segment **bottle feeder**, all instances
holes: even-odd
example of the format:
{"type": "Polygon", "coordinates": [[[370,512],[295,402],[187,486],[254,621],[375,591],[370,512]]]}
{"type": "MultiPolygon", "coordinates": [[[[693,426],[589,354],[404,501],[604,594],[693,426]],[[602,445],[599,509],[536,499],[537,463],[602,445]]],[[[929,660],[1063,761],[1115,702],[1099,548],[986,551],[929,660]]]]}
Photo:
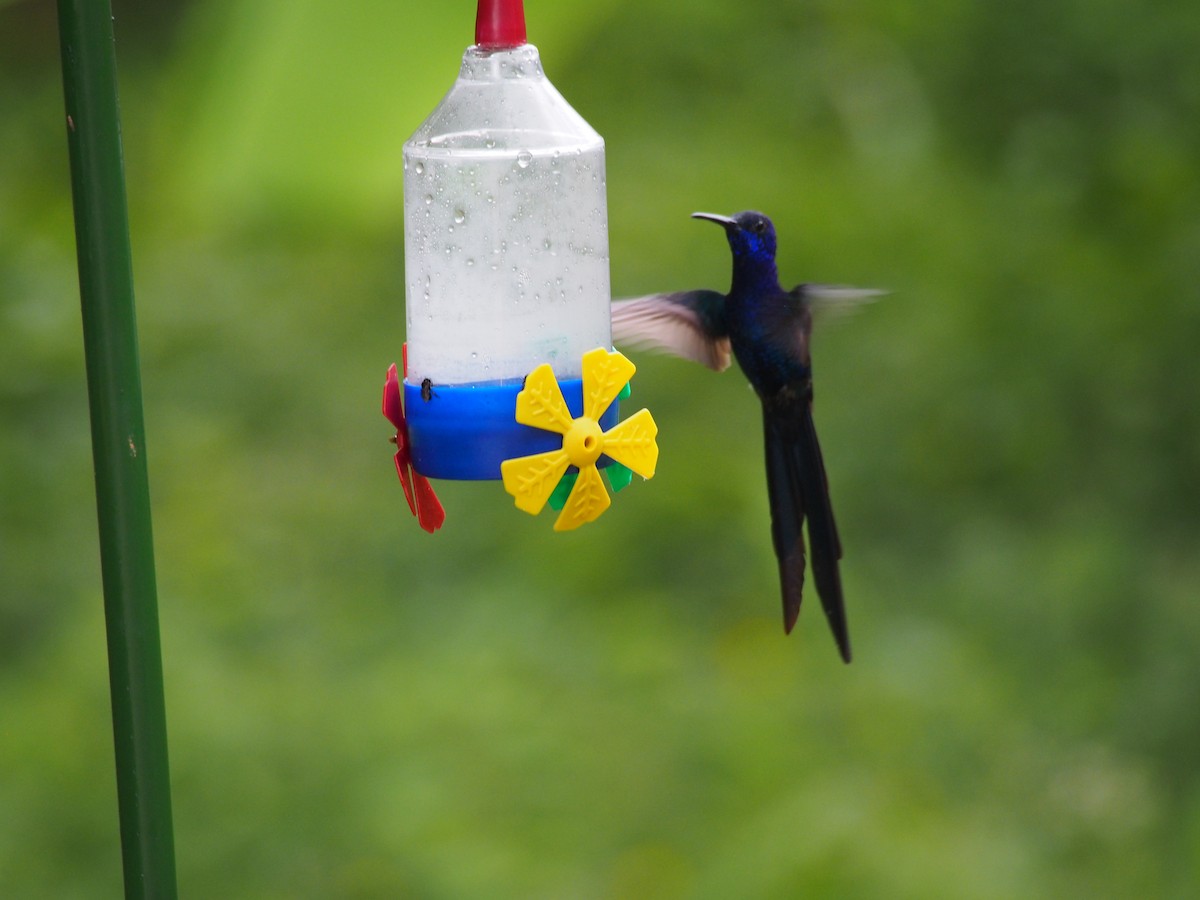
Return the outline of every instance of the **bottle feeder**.
{"type": "Polygon", "coordinates": [[[384,390],[384,413],[396,428],[396,464],[410,507],[427,531],[439,528],[445,515],[427,479],[502,480],[519,508],[535,514],[547,503],[563,510],[554,527],[563,531],[596,518],[610,503],[598,470],[604,468],[614,491],[629,483],[631,471],[651,478],[657,458],[656,426],[645,409],[618,425],[618,397],[626,394],[635,366],[612,349],[604,141],[545,78],[537,48],[526,41],[522,0],[479,0],[474,44],[466,49],[456,83],[403,147],[407,343],[402,382],[393,365],[384,390]]]}

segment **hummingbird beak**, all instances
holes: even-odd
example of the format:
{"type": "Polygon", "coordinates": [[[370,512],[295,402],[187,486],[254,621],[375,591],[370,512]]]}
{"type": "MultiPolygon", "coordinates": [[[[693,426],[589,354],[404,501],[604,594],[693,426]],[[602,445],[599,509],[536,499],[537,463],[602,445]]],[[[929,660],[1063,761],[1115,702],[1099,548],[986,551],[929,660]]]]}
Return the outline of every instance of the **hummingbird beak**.
{"type": "Polygon", "coordinates": [[[692,214],[692,218],[705,220],[714,222],[723,226],[727,232],[733,231],[739,227],[736,221],[729,217],[710,213],[700,212],[696,212],[692,214]]]}

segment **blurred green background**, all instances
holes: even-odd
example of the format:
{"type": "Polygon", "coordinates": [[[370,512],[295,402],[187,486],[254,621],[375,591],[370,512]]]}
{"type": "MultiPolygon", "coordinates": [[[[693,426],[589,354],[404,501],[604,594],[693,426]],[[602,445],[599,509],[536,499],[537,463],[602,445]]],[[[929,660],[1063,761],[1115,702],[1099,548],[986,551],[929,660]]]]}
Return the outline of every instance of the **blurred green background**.
{"type": "MultiPolygon", "coordinates": [[[[603,519],[569,535],[515,511],[499,485],[438,484],[448,524],[431,538],[410,519],[396,480],[378,394],[404,337],[400,146],[448,87],[472,33],[473,4],[117,0],[115,5],[159,579],[180,886],[185,897],[905,898],[1196,897],[1200,885],[1200,7],[1192,2],[937,3],[529,1],[528,26],[553,82],[607,139],[613,293],[727,285],[729,258],[719,233],[686,217],[694,210],[766,209],[779,227],[782,278],[885,286],[891,297],[817,334],[818,418],[846,552],[843,568],[857,659],[843,667],[812,597],[792,638],[782,637],[755,402],[741,377],[641,354],[634,394],[661,423],[659,475],[621,495],[603,519]]],[[[0,2],[0,890],[5,897],[116,897],[120,864],[82,346],[53,3],[0,2]]]]}

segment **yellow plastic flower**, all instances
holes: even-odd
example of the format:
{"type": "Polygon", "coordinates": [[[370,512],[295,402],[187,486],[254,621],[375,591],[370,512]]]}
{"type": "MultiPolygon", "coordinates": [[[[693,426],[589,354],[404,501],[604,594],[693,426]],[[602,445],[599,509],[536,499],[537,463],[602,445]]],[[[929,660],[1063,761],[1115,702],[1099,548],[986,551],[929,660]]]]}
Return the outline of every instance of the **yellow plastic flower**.
{"type": "Polygon", "coordinates": [[[577,467],[580,473],[554,526],[557,531],[571,530],[600,516],[612,502],[595,463],[603,454],[647,479],[653,476],[658,456],[657,427],[648,410],[644,409],[604,432],[598,422],[637,368],[619,352],[598,348],[583,355],[583,415],[573,419],[549,363],[531,372],[517,398],[516,419],[519,423],[563,435],[562,449],[504,461],[500,468],[505,489],[514,496],[516,507],[535,515],[543,508],[570,465],[577,467]]]}

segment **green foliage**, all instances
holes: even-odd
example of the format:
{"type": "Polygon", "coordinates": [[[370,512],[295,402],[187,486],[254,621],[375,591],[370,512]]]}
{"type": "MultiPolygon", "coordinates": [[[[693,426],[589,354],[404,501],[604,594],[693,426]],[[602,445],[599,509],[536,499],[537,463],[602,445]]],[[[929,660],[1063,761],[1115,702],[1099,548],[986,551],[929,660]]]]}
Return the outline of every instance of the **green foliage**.
{"type": "MultiPolygon", "coordinates": [[[[439,483],[448,525],[432,538],[407,517],[377,399],[403,336],[399,146],[449,84],[470,31],[470,10],[395,5],[210,2],[151,12],[152,4],[116,5],[182,894],[200,897],[1192,897],[1200,883],[1200,614],[1199,195],[1194,162],[1200,155],[1200,19],[1192,5],[1048,4],[727,3],[663,4],[528,4],[530,32],[556,85],[608,140],[613,288],[618,295],[726,283],[727,249],[687,213],[760,207],[777,220],[783,277],[890,287],[891,297],[817,335],[818,417],[846,552],[844,567],[857,660],[843,668],[811,599],[792,638],[780,634],[755,404],[741,377],[640,356],[634,399],[661,424],[659,475],[622,493],[598,523],[567,535],[515,512],[500,486],[439,483]]],[[[0,4],[0,517],[0,892],[6,896],[116,897],[120,874],[84,380],[53,19],[39,4],[0,4]]]]}

